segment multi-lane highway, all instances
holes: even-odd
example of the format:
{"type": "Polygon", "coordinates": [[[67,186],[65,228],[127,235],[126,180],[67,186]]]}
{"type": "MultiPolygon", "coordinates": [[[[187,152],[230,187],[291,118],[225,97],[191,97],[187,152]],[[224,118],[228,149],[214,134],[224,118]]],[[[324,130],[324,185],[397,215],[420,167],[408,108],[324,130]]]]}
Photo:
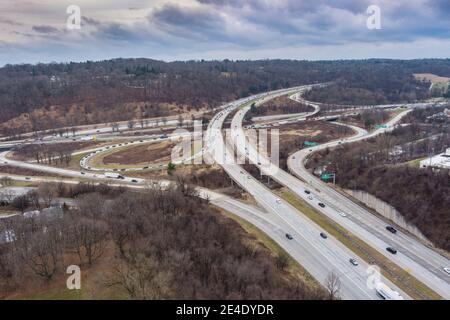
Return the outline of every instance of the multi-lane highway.
{"type": "MultiPolygon", "coordinates": [[[[235,141],[239,153],[260,167],[263,172],[269,175],[275,173],[274,179],[287,185],[300,196],[305,197],[305,189],[311,187],[285,172],[274,167],[249,144],[242,129],[242,120],[251,102],[259,103],[288,93],[293,100],[302,101],[301,94],[313,86],[305,86],[275,91],[241,99],[218,108],[218,112],[211,121],[204,137],[205,145],[201,152],[192,156],[196,157],[205,153],[206,158],[220,163],[230,177],[253,196],[262,209],[259,209],[231,198],[203,188],[197,188],[201,197],[208,198],[212,203],[245,219],[265,232],[282,247],[322,284],[326,284],[327,276],[333,272],[338,275],[342,284],[340,295],[345,299],[379,299],[374,289],[367,286],[367,264],[336,239],[329,235],[325,240],[319,235],[323,230],[252,177],[230,158],[230,148],[221,131],[225,118],[233,111],[245,105],[248,106],[235,114],[231,126],[231,139],[235,141]],[[360,264],[356,267],[350,263],[349,258],[355,258],[360,264]]],[[[113,184],[122,185],[132,188],[143,188],[152,184],[168,185],[170,181],[153,181],[123,176],[121,180],[112,180],[98,172],[84,172],[47,166],[8,159],[4,156],[8,153],[3,151],[0,155],[0,163],[75,178],[67,181],[67,183],[77,183],[81,180],[114,181],[113,184]]],[[[361,230],[357,236],[373,238],[371,245],[383,238],[382,229],[372,234],[372,230],[365,229],[349,217],[352,209],[348,207],[344,210],[348,212],[346,217],[336,214],[337,210],[333,203],[333,197],[327,198],[334,190],[327,193],[313,194],[311,204],[316,207],[319,202],[327,203],[326,208],[322,212],[353,232],[351,223],[357,226],[356,231],[361,230]]],[[[435,290],[442,296],[447,298],[447,282],[442,281],[445,286],[437,284],[433,273],[425,271],[424,282],[435,290]]],[[[289,158],[289,164],[300,163],[299,169],[292,168],[300,175],[304,174],[297,170],[304,170],[303,161],[307,156],[300,153],[289,158]]],[[[356,135],[340,142],[352,141],[369,136],[365,130],[354,127],[356,135]]],[[[382,276],[382,282],[399,292],[405,299],[410,297],[387,279],[382,276]]],[[[311,103],[314,108],[314,112],[295,116],[300,121],[307,116],[315,116],[320,110],[320,105],[311,103]]],[[[416,240],[404,234],[400,234],[411,247],[417,247],[416,240]]],[[[414,257],[407,256],[397,259],[405,265],[410,266],[414,257]]],[[[83,152],[99,153],[107,151],[106,145],[83,152]]],[[[435,252],[429,249],[431,253],[428,262],[437,264],[435,252]]],[[[413,265],[413,272],[422,272],[422,263],[417,266],[413,265]]],[[[40,180],[35,177],[26,177],[28,181],[40,180]]],[[[314,177],[310,177],[313,184],[318,183],[314,177]]],[[[61,181],[63,178],[45,178],[61,181]]],[[[90,128],[81,133],[89,133],[90,128]]],[[[363,225],[367,221],[363,218],[363,225]]],[[[133,143],[145,143],[139,141],[133,143]]]]}
{"type": "MultiPolygon", "coordinates": [[[[302,266],[325,286],[328,275],[334,272],[339,276],[342,284],[341,294],[344,299],[379,299],[376,291],[367,285],[367,264],[331,235],[325,239],[321,237],[322,230],[288,203],[280,199],[241,167],[233,161],[230,151],[225,143],[221,130],[224,120],[232,111],[249,101],[242,101],[231,106],[215,116],[210,123],[206,135],[206,145],[214,160],[221,165],[234,181],[253,196],[259,205],[263,207],[267,212],[264,217],[269,217],[276,225],[275,229],[264,229],[273,238],[278,238],[280,231],[291,235],[293,239],[284,239],[295,247],[300,247],[302,254],[298,259],[302,266]],[[350,262],[351,257],[359,260],[359,266],[354,266],[350,262]]],[[[263,101],[288,92],[276,92],[269,95],[260,95],[252,98],[263,101]]],[[[382,282],[399,291],[403,297],[408,298],[408,296],[388,280],[382,277],[382,282]]],[[[307,90],[308,86],[297,90],[307,90]]]]}
{"type": "MultiPolygon", "coordinates": [[[[259,167],[262,172],[288,188],[298,196],[311,204],[318,210],[366,242],[372,247],[401,267],[407,270],[415,277],[427,285],[444,298],[450,299],[450,279],[443,268],[450,265],[448,259],[431,249],[423,245],[418,239],[401,232],[394,236],[385,229],[386,223],[317,179],[303,167],[303,162],[306,156],[315,149],[304,149],[294,154],[287,160],[292,171],[296,173],[303,181],[299,180],[271,163],[269,159],[259,154],[255,147],[250,144],[242,128],[242,122],[250,107],[246,106],[235,114],[231,124],[232,136],[239,152],[245,155],[251,162],[259,167]],[[398,248],[398,252],[395,256],[385,250],[389,247],[398,248]],[[323,208],[318,205],[320,203],[326,204],[323,208]],[[308,195],[305,190],[312,191],[308,195]],[[344,212],[346,217],[341,216],[344,212]]],[[[393,126],[407,113],[412,109],[408,109],[396,116],[387,123],[388,128],[377,130],[369,134],[363,129],[351,126],[356,131],[355,135],[350,138],[335,141],[315,147],[316,150],[334,146],[341,144],[369,138],[388,130],[392,130],[393,126]]]]}

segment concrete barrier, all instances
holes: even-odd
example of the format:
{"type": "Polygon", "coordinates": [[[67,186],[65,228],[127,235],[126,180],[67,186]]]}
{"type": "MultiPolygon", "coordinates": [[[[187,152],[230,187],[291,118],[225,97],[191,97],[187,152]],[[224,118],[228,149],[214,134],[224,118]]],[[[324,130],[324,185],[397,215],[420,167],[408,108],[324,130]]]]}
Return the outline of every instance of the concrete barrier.
{"type": "Polygon", "coordinates": [[[361,190],[353,190],[345,189],[344,191],[356,199],[363,203],[368,207],[374,210],[378,213],[391,221],[402,228],[406,230],[420,239],[431,245],[431,241],[426,238],[422,233],[414,224],[408,223],[401,213],[396,209],[392,206],[385,202],[379,199],[371,194],[361,190]]]}

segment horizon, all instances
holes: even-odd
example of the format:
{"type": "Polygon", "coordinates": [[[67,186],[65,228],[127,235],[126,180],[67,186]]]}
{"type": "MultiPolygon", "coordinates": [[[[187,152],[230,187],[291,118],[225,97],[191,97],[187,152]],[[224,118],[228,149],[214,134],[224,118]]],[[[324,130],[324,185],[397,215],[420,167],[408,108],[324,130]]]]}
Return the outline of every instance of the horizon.
{"type": "Polygon", "coordinates": [[[71,64],[69,63],[81,64],[89,62],[96,63],[100,63],[105,61],[120,60],[118,59],[129,60],[138,60],[143,59],[166,63],[187,62],[193,62],[197,63],[206,62],[218,62],[222,63],[228,61],[233,63],[240,62],[248,62],[271,61],[284,61],[307,62],[339,62],[368,61],[372,60],[377,61],[401,61],[442,60],[450,60],[450,57],[444,58],[413,58],[409,59],[383,58],[372,58],[350,59],[352,58],[344,59],[331,59],[323,60],[325,59],[315,60],[299,59],[277,58],[244,59],[231,59],[227,58],[219,59],[200,59],[178,60],[170,60],[156,59],[149,57],[113,57],[111,58],[95,60],[63,61],[37,62],[29,63],[7,63],[1,66],[0,67],[1,68],[8,66],[38,65],[41,64],[47,65],[58,64],[71,64]]]}

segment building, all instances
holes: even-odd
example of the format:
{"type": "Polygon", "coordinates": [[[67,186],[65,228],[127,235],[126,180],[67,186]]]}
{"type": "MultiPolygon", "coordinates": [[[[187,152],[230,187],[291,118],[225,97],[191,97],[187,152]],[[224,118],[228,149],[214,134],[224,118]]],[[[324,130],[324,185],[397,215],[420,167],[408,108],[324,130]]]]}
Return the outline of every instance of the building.
{"type": "Polygon", "coordinates": [[[447,148],[445,152],[428,158],[421,161],[420,162],[420,167],[423,168],[431,167],[432,168],[445,169],[449,169],[450,171],[450,148],[447,148]]]}

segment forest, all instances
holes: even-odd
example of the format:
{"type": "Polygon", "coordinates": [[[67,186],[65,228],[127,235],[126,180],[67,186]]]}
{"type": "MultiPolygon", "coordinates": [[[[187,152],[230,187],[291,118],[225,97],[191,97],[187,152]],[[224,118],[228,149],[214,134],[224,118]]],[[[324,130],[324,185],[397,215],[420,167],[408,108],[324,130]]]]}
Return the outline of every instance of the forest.
{"type": "Polygon", "coordinates": [[[169,113],[168,104],[179,108],[211,108],[231,100],[260,92],[311,83],[328,82],[329,86],[314,90],[307,94],[308,99],[331,103],[344,104],[402,102],[409,102],[428,97],[428,84],[414,79],[411,73],[432,72],[442,76],[450,76],[450,60],[385,60],[381,59],[359,60],[313,61],[281,60],[231,61],[184,61],[166,62],[142,58],[138,59],[117,59],[94,62],[9,65],[0,68],[0,124],[12,119],[18,120],[0,127],[4,134],[20,131],[31,131],[98,122],[127,120],[133,117],[165,116],[169,113]],[[55,119],[57,115],[69,115],[57,121],[47,121],[43,115],[48,118],[55,119]]]}
{"type": "Polygon", "coordinates": [[[123,189],[87,184],[70,185],[58,184],[41,184],[37,190],[14,201],[13,205],[19,208],[42,208],[50,205],[58,197],[75,197],[75,205],[63,205],[61,214],[34,215],[26,218],[2,219],[0,227],[14,231],[14,242],[0,246],[0,298],[12,296],[23,289],[47,287],[59,283],[65,286],[65,270],[68,265],[79,265],[84,274],[91,274],[97,277],[91,298],[102,298],[99,294],[107,288],[122,298],[137,299],[329,299],[324,289],[313,286],[287,272],[287,255],[274,256],[265,246],[259,244],[236,223],[206,201],[200,200],[189,186],[178,184],[167,190],[155,187],[142,192],[127,191],[123,189]]]}

